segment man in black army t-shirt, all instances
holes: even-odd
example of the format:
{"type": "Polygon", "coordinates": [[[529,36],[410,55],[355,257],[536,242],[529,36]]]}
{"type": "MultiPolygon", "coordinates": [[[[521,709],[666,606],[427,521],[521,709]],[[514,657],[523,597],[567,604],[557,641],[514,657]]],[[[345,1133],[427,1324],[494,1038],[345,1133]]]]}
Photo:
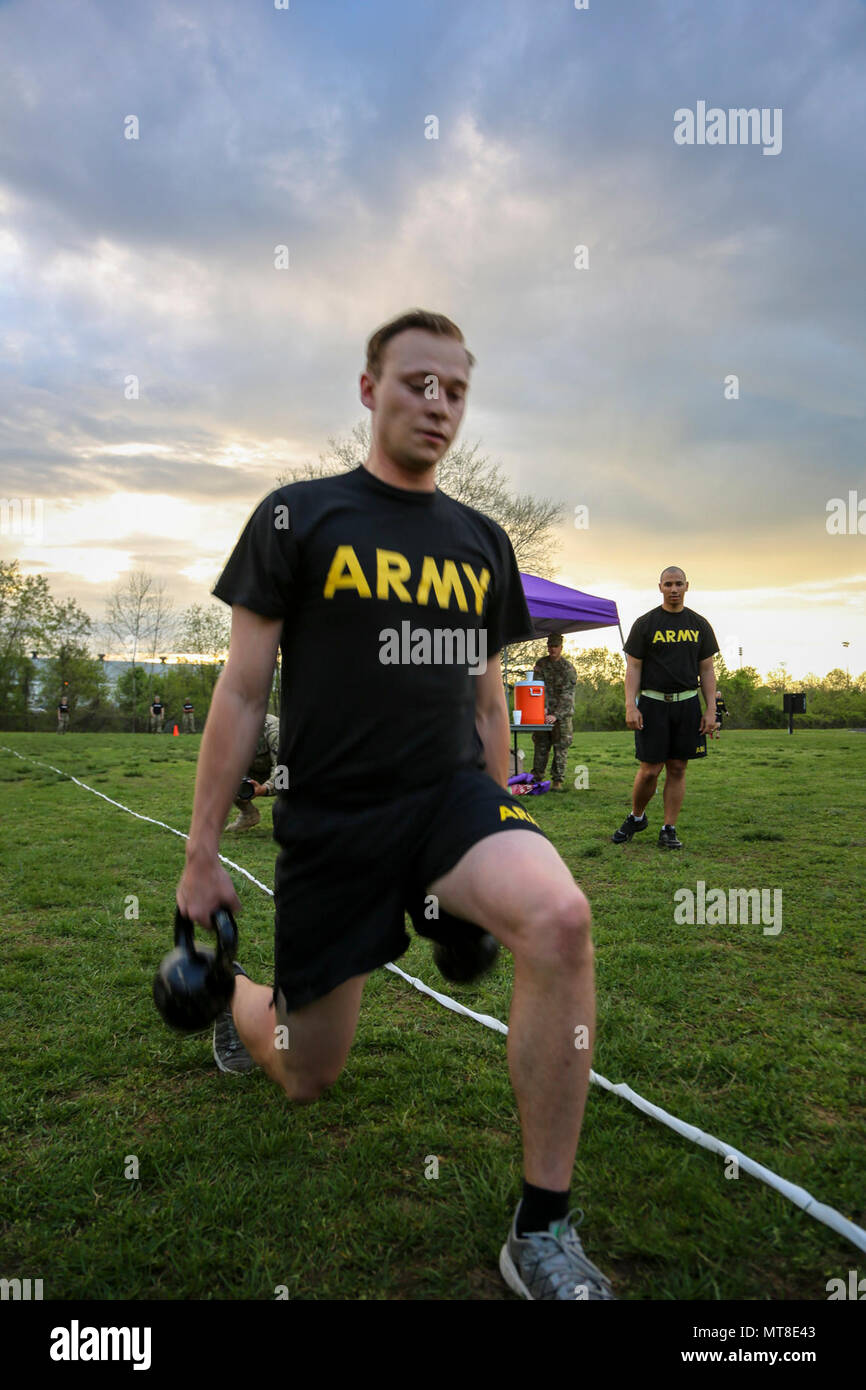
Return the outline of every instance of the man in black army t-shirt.
{"type": "Polygon", "coordinates": [[[213,593],[233,606],[230,654],[215,690],[202,741],[186,862],[176,899],[184,914],[206,926],[220,903],[237,912],[240,900],[216,853],[223,820],[262,727],[278,645],[282,647],[280,760],[289,784],[275,802],[275,984],[257,986],[239,970],[230,1013],[218,1020],[213,1049],[222,1070],[244,1070],[255,1062],[295,1101],[311,1102],[337,1081],[351,1046],[368,975],[406,950],[405,911],[418,931],[469,956],[488,932],[514,955],[514,984],[507,1052],[522,1127],[525,1187],[499,1261],[504,1278],[522,1297],[565,1301],[612,1298],[609,1282],[587,1258],[569,1218],[569,1191],[588,1084],[595,1018],[589,906],[567,867],[531,817],[507,792],[509,730],[499,655],[502,646],[532,633],[512,546],[498,524],[437,490],[434,469],[457,436],[473,360],[455,323],[418,309],[383,326],[369,339],[360,397],[371,413],[371,448],[365,465],[340,476],[290,484],[268,495],[250,519],[213,593]],[[334,680],[333,650],[341,653],[343,678],[334,680]],[[487,771],[478,769],[477,727],[487,771]]]}
{"type": "Polygon", "coordinates": [[[716,683],[712,657],[719,650],[712,628],[704,618],[684,606],[684,596],[689,587],[683,570],[669,566],[660,577],[659,588],[663,596],[662,605],[635,620],[625,644],[627,667],[625,686],[627,726],[635,731],[635,753],[641,764],[634,783],[632,811],[612,837],[613,843],[624,843],[648,826],[645,808],[654,794],[659,773],[665,766],[664,805],[665,822],[660,831],[658,845],[674,850],[683,847],[676,834],[676,821],[684,796],[687,761],[706,756],[706,734],[714,738],[717,725],[715,706],[716,683]],[[707,706],[701,716],[698,683],[707,706]]]}

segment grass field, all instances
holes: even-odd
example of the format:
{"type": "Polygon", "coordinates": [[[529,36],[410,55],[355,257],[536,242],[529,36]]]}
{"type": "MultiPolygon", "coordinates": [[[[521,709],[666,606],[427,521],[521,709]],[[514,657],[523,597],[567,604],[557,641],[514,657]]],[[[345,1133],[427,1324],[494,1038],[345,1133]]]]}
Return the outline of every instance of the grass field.
{"type": "MultiPolygon", "coordinates": [[[[294,1299],[511,1299],[497,1271],[498,1254],[521,1186],[519,1137],[502,1036],[442,1008],[386,970],[367,985],[356,1043],[337,1087],[311,1107],[292,1107],[263,1076],[223,1077],[212,1062],[210,1037],[177,1038],[159,1020],[149,995],[155,966],[168,946],[185,842],[127,814],[56,774],[0,751],[4,961],[1,1034],[5,1059],[0,1134],[4,1172],[0,1275],[43,1278],[45,1298],[272,1299],[279,1285],[294,1299]],[[439,1156],[439,1179],[424,1178],[428,1155],[439,1156]],[[124,916],[129,894],[138,898],[139,919],[124,916]],[[138,1158],[138,1180],[125,1177],[130,1155],[138,1158]]],[[[651,829],[623,848],[608,842],[628,808],[634,762],[630,735],[576,734],[571,760],[589,767],[589,788],[526,801],[594,904],[599,1026],[594,1069],[730,1144],[864,1225],[864,813],[866,735],[853,733],[726,733],[689,775],[679,854],[659,851],[660,796],[649,805],[651,829]],[[673,893],[699,880],[711,887],[782,888],[784,926],[774,937],[757,925],[676,926],[673,893]]],[[[856,1248],[748,1175],[727,1179],[724,1161],[674,1134],[618,1097],[592,1086],[573,1182],[574,1201],[586,1211],[586,1251],[611,1276],[621,1299],[826,1299],[825,1283],[864,1262],[856,1248]]],[[[0,743],[63,769],[135,810],[188,830],[199,738],[0,734],[0,743]]],[[[478,987],[444,986],[424,942],[415,940],[400,966],[477,1010],[508,1021],[511,960],[478,987]]],[[[271,979],[271,899],[239,875],[241,959],[254,979],[271,979]]],[[[270,884],[274,857],[269,806],[259,828],[224,842],[224,852],[270,884]]]]}

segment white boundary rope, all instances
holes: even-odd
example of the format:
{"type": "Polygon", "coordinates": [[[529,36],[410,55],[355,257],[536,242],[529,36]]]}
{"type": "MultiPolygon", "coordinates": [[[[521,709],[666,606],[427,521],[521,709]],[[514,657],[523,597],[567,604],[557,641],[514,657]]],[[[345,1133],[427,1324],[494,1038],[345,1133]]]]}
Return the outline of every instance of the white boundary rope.
{"type": "MultiPolygon", "coordinates": [[[[808,1215],[821,1222],[866,1253],[866,1231],[829,1206],[819,1202],[803,1188],[790,1182],[750,1158],[733,1145],[729,1145],[672,1115],[641,1096],[624,1083],[614,1084],[596,1072],[590,1071],[590,1081],[628,1101],[638,1109],[683,1137],[727,1159],[734,1158],[740,1168],[780,1193],[808,1215]]],[[[473,1011],[450,997],[434,990],[419,979],[407,974],[392,962],[385,967],[447,1009],[469,1018],[507,1036],[508,1027],[498,1019],[473,1011]]],[[[165,829],[183,839],[188,839],[188,835],[163,822],[137,812],[54,766],[20,754],[17,750],[0,745],[0,749],[21,759],[49,769],[137,818],[165,829]]],[[[272,897],[274,892],[242,867],[220,854],[221,861],[241,874],[272,897]]]]}

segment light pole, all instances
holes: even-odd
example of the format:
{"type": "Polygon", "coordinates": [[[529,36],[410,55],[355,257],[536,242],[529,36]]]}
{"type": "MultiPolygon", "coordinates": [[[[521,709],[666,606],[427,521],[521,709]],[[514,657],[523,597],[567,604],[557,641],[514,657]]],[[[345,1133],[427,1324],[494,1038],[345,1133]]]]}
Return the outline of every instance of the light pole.
{"type": "Polygon", "coordinates": [[[845,659],[846,663],[846,687],[850,687],[850,680],[849,663],[847,654],[847,650],[851,644],[847,641],[843,641],[842,646],[846,653],[845,659]]]}

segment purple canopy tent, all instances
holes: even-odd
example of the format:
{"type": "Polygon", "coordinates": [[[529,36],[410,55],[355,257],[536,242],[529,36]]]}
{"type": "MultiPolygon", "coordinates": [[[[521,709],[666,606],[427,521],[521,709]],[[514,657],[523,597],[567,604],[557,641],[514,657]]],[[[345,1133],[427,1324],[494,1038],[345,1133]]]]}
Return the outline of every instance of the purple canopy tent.
{"type": "MultiPolygon", "coordinates": [[[[520,577],[529,612],[533,620],[535,636],[545,636],[552,632],[572,632],[614,626],[619,629],[621,642],[624,641],[615,602],[579,591],[538,577],[522,573],[520,577]]],[[[508,670],[508,656],[506,647],[504,654],[506,685],[508,670]]]]}

